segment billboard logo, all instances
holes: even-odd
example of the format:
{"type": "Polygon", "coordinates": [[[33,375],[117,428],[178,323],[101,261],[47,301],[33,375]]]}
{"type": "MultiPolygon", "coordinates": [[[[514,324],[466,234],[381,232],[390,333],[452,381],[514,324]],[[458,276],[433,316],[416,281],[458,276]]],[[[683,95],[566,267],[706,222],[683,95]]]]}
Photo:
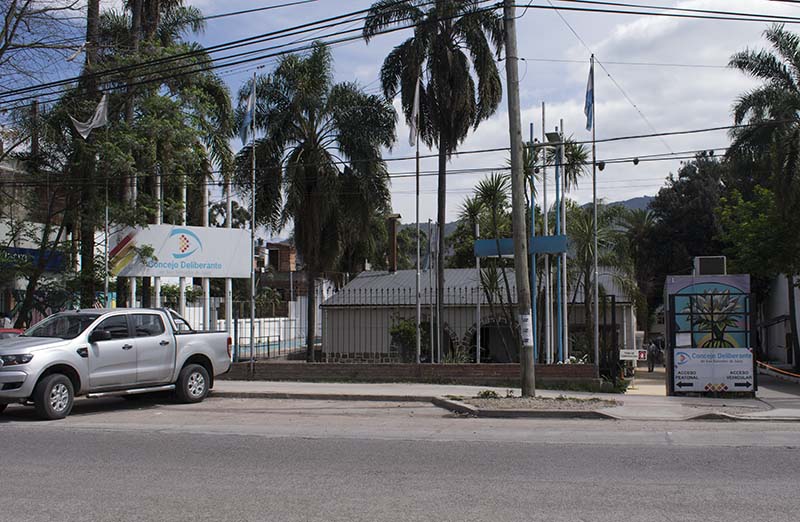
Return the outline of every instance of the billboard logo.
{"type": "Polygon", "coordinates": [[[690,357],[687,353],[683,352],[677,352],[675,355],[675,360],[676,364],[680,365],[685,364],[690,361],[690,357]]]}
{"type": "Polygon", "coordinates": [[[183,259],[188,257],[198,251],[202,251],[203,246],[201,240],[195,233],[188,229],[184,228],[175,228],[170,234],[169,238],[177,237],[177,252],[173,252],[172,255],[175,259],[183,259]]]}

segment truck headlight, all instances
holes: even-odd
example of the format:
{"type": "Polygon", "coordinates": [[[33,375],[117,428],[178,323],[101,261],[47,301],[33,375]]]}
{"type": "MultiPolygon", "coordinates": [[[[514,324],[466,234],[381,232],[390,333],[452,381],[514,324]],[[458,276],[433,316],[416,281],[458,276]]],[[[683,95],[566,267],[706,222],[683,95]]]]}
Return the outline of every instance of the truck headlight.
{"type": "Polygon", "coordinates": [[[19,354],[17,355],[0,355],[0,366],[8,366],[23,365],[28,363],[32,360],[33,356],[32,354],[19,354]]]}

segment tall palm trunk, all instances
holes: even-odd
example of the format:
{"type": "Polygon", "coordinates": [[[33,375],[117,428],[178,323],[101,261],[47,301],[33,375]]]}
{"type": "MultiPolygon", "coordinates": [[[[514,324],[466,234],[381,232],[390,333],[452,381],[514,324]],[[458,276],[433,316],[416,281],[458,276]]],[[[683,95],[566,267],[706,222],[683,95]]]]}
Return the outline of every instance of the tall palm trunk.
{"type": "MultiPolygon", "coordinates": [[[[81,289],[80,303],[82,307],[92,306],[94,302],[95,284],[94,242],[95,226],[95,188],[92,183],[96,167],[96,163],[93,151],[87,147],[80,147],[79,152],[81,160],[80,173],[83,186],[81,193],[80,226],[81,246],[80,245],[81,265],[80,285],[81,289]]],[[[86,61],[83,73],[88,76],[83,80],[88,98],[94,99],[97,89],[97,81],[90,75],[97,63],[98,51],[99,21],[99,0],[90,0],[87,5],[86,54],[86,61]]],[[[91,135],[87,143],[94,141],[91,135]]]]}
{"type": "Polygon", "coordinates": [[[307,273],[307,354],[306,358],[307,362],[314,362],[314,348],[316,333],[316,298],[315,283],[317,276],[316,271],[309,269],[307,273]]]}
{"type": "Polygon", "coordinates": [[[448,143],[444,131],[440,136],[439,144],[438,185],[437,203],[438,207],[438,238],[437,267],[437,296],[438,340],[438,345],[443,353],[445,334],[443,316],[443,305],[445,282],[444,258],[445,248],[446,195],[446,175],[448,143]]]}

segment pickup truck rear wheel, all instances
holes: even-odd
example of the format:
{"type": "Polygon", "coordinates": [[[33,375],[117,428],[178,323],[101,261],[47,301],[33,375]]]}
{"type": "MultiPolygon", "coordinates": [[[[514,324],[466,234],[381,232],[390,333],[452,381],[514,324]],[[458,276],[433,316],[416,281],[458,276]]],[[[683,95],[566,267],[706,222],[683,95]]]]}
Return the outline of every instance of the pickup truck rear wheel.
{"type": "Polygon", "coordinates": [[[209,392],[210,377],[207,371],[203,366],[195,364],[190,364],[183,368],[180,373],[176,387],[176,392],[178,400],[185,403],[195,403],[200,402],[205,399],[209,392]]]}
{"type": "Polygon", "coordinates": [[[65,418],[71,411],[74,401],[74,390],[71,381],[64,374],[52,374],[43,378],[36,386],[33,393],[33,399],[37,415],[44,420],[55,420],[65,418]]]}

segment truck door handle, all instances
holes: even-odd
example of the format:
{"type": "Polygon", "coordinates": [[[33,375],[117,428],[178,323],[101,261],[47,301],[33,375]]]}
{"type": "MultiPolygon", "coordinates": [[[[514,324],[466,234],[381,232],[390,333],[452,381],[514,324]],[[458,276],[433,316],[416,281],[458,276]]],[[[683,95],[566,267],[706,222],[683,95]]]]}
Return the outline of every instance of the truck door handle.
{"type": "Polygon", "coordinates": [[[170,344],[169,341],[165,340],[163,340],[159,342],[160,347],[161,346],[166,346],[170,344]]]}
{"type": "Polygon", "coordinates": [[[129,350],[133,348],[133,345],[127,344],[126,344],[122,346],[123,351],[124,350],[129,350]]]}

